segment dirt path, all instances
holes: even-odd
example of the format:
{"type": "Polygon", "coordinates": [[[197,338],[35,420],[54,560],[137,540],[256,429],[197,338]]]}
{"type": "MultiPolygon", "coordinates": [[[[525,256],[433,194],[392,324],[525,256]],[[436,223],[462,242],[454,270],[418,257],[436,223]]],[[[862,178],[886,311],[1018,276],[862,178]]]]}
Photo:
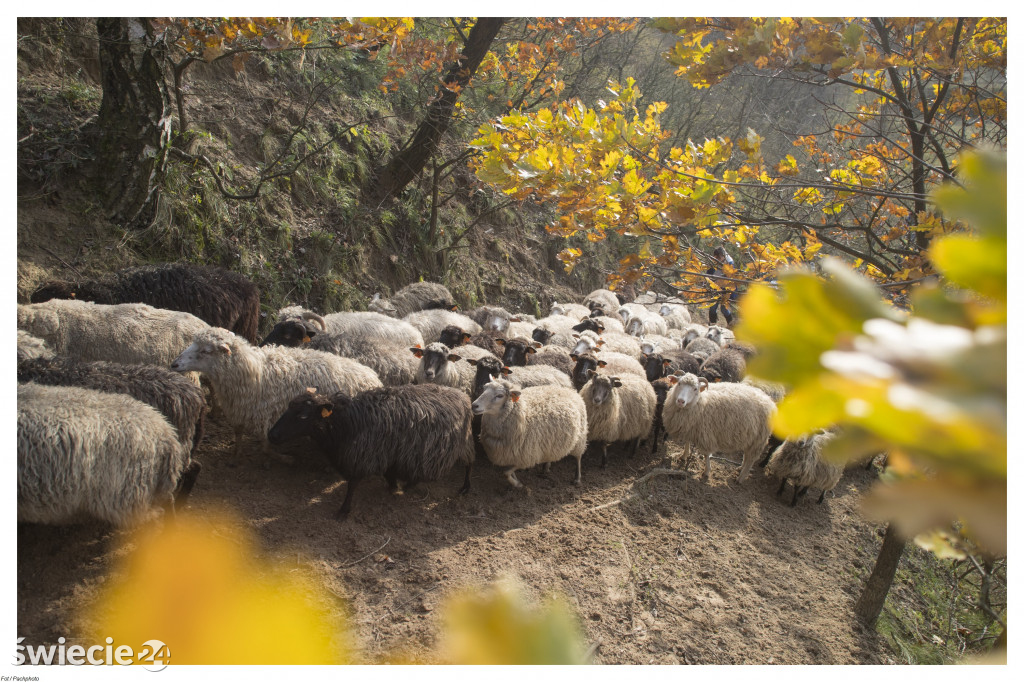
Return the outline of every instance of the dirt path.
{"type": "MultiPolygon", "coordinates": [[[[868,488],[875,474],[853,467],[823,506],[805,498],[794,510],[774,495],[777,484],[756,467],[745,486],[735,484],[733,465],[713,459],[711,479],[657,475],[638,485],[637,479],[666,463],[642,450],[633,461],[614,451],[604,471],[590,454],[584,457],[583,485],[569,485],[576,464],[569,459],[555,465],[547,478],[535,470],[521,474],[526,490],[511,489],[495,467],[484,461],[474,471],[472,493],[459,497],[462,471],[393,498],[382,480],[366,480],[357,491],[350,520],[341,524],[332,519],[345,487],[314,452],[292,467],[274,463],[269,471],[255,455],[232,456],[229,431],[213,423],[198,455],[205,467],[188,506],[198,510],[228,503],[254,528],[267,554],[306,564],[322,581],[327,590],[348,599],[353,626],[368,663],[400,651],[430,661],[438,627],[437,607],[451,591],[509,575],[518,578],[533,597],[555,590],[578,612],[597,663],[794,664],[884,663],[891,660],[881,637],[858,626],[850,614],[864,571],[869,570],[879,545],[877,528],[863,521],[856,510],[860,490],[868,488]]],[[[72,611],[92,599],[97,586],[106,580],[119,534],[97,525],[61,528],[21,524],[18,530],[18,632],[29,643],[51,642],[68,633],[72,611]]]]}

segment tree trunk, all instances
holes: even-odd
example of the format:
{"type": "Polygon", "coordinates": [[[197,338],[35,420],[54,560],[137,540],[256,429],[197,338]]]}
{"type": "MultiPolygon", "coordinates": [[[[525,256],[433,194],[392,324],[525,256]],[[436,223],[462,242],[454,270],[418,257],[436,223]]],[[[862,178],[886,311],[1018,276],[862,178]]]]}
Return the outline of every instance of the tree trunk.
{"type": "Polygon", "coordinates": [[[449,127],[459,91],[466,86],[487,53],[503,22],[504,18],[480,18],[470,31],[460,57],[447,73],[434,101],[428,107],[426,117],[419,125],[409,145],[397,153],[386,166],[373,174],[373,179],[364,189],[364,196],[371,202],[377,204],[401,191],[414,178],[421,172],[435,151],[440,140],[449,127]]]}
{"type": "Polygon", "coordinates": [[[155,37],[147,20],[135,18],[98,18],[97,25],[103,96],[97,123],[96,178],[100,184],[99,191],[112,219],[127,227],[147,227],[154,219],[158,194],[163,179],[171,132],[171,105],[162,69],[166,46],[155,37]]]}
{"type": "Polygon", "coordinates": [[[875,566],[865,584],[863,591],[854,608],[855,614],[867,624],[874,624],[880,614],[906,544],[906,540],[899,536],[890,522],[887,528],[875,566]]]}

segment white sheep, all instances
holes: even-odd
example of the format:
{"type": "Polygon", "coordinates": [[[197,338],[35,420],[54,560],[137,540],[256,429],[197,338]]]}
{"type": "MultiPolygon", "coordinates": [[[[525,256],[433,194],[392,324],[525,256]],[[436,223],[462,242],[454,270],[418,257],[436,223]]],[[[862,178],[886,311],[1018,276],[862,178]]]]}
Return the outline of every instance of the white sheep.
{"type": "Polygon", "coordinates": [[[607,313],[613,313],[621,305],[616,294],[608,289],[596,289],[588,294],[584,299],[584,305],[591,309],[600,308],[607,313]]]}
{"type": "Polygon", "coordinates": [[[735,334],[730,330],[717,325],[710,325],[705,335],[705,337],[712,341],[721,347],[724,347],[727,343],[735,340],[735,334]]]}
{"type": "Polygon", "coordinates": [[[160,309],[144,304],[128,304],[106,305],[74,300],[52,299],[43,303],[18,305],[18,328],[44,340],[56,354],[82,361],[104,360],[126,364],[142,364],[169,365],[196,335],[211,328],[205,322],[188,313],[160,309]]]}
{"type": "Polygon", "coordinates": [[[420,331],[407,322],[375,312],[338,312],[323,316],[298,306],[289,306],[279,310],[277,324],[260,345],[273,344],[296,347],[304,340],[300,335],[304,329],[315,340],[317,336],[333,336],[351,342],[364,342],[387,343],[399,346],[410,346],[425,343],[420,331]],[[294,322],[299,322],[300,327],[295,327],[294,322]]]}
{"type": "Polygon", "coordinates": [[[476,334],[482,330],[481,326],[467,316],[447,310],[437,309],[416,311],[404,317],[404,321],[416,328],[422,335],[424,345],[436,342],[440,339],[441,333],[446,326],[453,325],[470,334],[476,334]]]}
{"type": "Polygon", "coordinates": [[[473,414],[482,415],[480,441],[489,460],[496,465],[511,467],[504,472],[510,484],[516,487],[522,487],[515,474],[517,470],[543,464],[548,470],[551,463],[570,455],[577,459],[577,470],[573,483],[579,486],[581,479],[581,459],[587,444],[587,413],[585,403],[574,390],[558,386],[539,386],[524,388],[505,379],[497,379],[486,384],[482,393],[472,404],[473,414]]]}
{"type": "Polygon", "coordinates": [[[708,477],[710,470],[710,455],[715,452],[743,452],[743,460],[737,481],[743,482],[754,462],[763,451],[771,432],[771,420],[776,410],[775,404],[762,391],[747,385],[732,383],[708,384],[706,379],[689,373],[667,377],[674,385],[666,400],[663,413],[663,423],[668,436],[683,445],[694,448],[705,456],[704,478],[708,477]]]}
{"type": "Polygon", "coordinates": [[[591,311],[587,306],[573,303],[562,303],[554,302],[549,312],[549,316],[561,315],[573,318],[576,322],[590,315],[591,311]]]}
{"type": "Polygon", "coordinates": [[[550,365],[529,365],[525,366],[506,367],[502,373],[511,381],[519,385],[523,388],[542,385],[549,385],[560,386],[571,389],[573,388],[570,376],[550,365]]]}
{"type": "Polygon", "coordinates": [[[50,359],[54,357],[53,351],[49,348],[44,340],[30,334],[22,329],[18,329],[17,340],[17,359],[19,363],[29,360],[38,359],[50,359]]]}
{"type": "Polygon", "coordinates": [[[669,329],[683,329],[688,325],[692,323],[692,317],[688,308],[684,305],[667,303],[663,303],[658,312],[664,319],[666,324],[669,329]]]}
{"type": "Polygon", "coordinates": [[[17,387],[17,490],[18,521],[53,524],[74,523],[86,515],[120,526],[132,525],[153,515],[153,504],[173,503],[172,495],[190,462],[189,448],[179,440],[177,431],[156,409],[127,395],[69,386],[46,386],[28,382],[17,387]]]}
{"type": "Polygon", "coordinates": [[[624,304],[615,311],[617,316],[621,319],[624,325],[628,325],[629,320],[634,316],[641,316],[645,315],[649,312],[643,304],[634,302],[624,304]]]}
{"type": "Polygon", "coordinates": [[[640,439],[650,433],[657,405],[657,397],[653,388],[646,378],[630,374],[615,376],[606,375],[589,370],[590,379],[579,392],[586,405],[588,421],[588,440],[601,442],[603,446],[601,466],[607,466],[607,450],[609,442],[633,441],[630,457],[635,454],[640,439]]]}
{"type": "Polygon", "coordinates": [[[657,335],[666,336],[668,332],[668,328],[666,324],[665,319],[657,315],[648,313],[640,315],[632,315],[629,320],[625,325],[626,333],[634,337],[642,337],[646,335],[657,335]]]}
{"type": "MultiPolygon", "coordinates": [[[[268,430],[287,408],[290,400],[310,387],[315,387],[324,393],[344,392],[347,396],[383,385],[373,370],[353,360],[322,351],[278,346],[255,347],[244,339],[222,328],[211,328],[199,334],[171,365],[174,371],[199,371],[210,381],[225,419],[235,430],[235,454],[241,451],[243,436],[247,433],[259,438],[264,453],[272,454],[267,437],[268,430]]],[[[280,456],[281,461],[291,461],[288,457],[280,456]]]]}
{"type": "Polygon", "coordinates": [[[838,483],[844,471],[844,465],[830,461],[822,455],[823,448],[836,437],[830,430],[784,441],[772,454],[768,464],[768,473],[781,478],[781,484],[777,492],[778,496],[784,492],[787,480],[791,480],[794,486],[794,493],[790,506],[794,506],[810,487],[821,489],[821,494],[818,500],[819,505],[823,502],[827,491],[833,490],[838,483]]]}
{"type": "Polygon", "coordinates": [[[430,309],[439,309],[452,310],[457,304],[448,289],[439,283],[427,282],[415,282],[402,288],[389,299],[382,299],[379,293],[375,294],[368,307],[369,311],[382,313],[395,318],[403,318],[412,312],[430,309]]]}
{"type": "Polygon", "coordinates": [[[599,350],[603,352],[613,352],[629,356],[639,361],[643,355],[640,345],[636,339],[627,335],[608,332],[599,335],[592,331],[586,330],[579,333],[577,343],[572,350],[577,354],[599,350]]]}

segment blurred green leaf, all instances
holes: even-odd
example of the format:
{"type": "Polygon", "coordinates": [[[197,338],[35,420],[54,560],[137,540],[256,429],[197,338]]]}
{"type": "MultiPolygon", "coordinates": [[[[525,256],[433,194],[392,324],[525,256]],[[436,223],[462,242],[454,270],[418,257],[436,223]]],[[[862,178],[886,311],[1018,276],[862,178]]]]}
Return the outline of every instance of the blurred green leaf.
{"type": "Polygon", "coordinates": [[[950,282],[996,301],[1005,302],[1007,294],[1007,244],[1005,238],[991,238],[979,239],[965,235],[950,235],[935,241],[929,252],[930,257],[937,269],[943,273],[950,282]]]}
{"type": "Polygon", "coordinates": [[[1005,239],[1007,232],[1007,162],[1005,154],[990,151],[963,155],[959,164],[959,177],[966,189],[948,185],[942,186],[933,193],[933,201],[950,216],[962,218],[971,224],[982,236],[1005,239]]]}

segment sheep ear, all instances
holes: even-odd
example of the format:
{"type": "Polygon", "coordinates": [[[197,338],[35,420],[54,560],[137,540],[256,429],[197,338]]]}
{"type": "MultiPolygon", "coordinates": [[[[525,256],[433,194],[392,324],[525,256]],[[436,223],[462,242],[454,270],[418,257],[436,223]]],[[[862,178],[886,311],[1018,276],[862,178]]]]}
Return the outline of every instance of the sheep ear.
{"type": "Polygon", "coordinates": [[[423,350],[417,345],[418,346],[411,347],[410,350],[417,358],[422,358],[423,356],[423,350]]]}
{"type": "Polygon", "coordinates": [[[699,392],[705,391],[708,387],[708,380],[704,377],[698,377],[699,392]]]}
{"type": "Polygon", "coordinates": [[[325,418],[329,417],[332,413],[332,409],[331,409],[327,407],[323,407],[321,411],[321,418],[325,418]]]}
{"type": "Polygon", "coordinates": [[[475,366],[476,366],[478,361],[475,359],[467,359],[467,362],[472,365],[475,366]]]}
{"type": "Polygon", "coordinates": [[[535,342],[531,345],[535,348],[538,349],[543,347],[543,344],[542,344],[538,342],[535,342]]]}
{"type": "Polygon", "coordinates": [[[615,387],[621,387],[622,385],[621,380],[617,377],[613,377],[611,378],[612,386],[615,387]]]}
{"type": "Polygon", "coordinates": [[[468,333],[463,333],[463,343],[468,343],[471,339],[471,335],[468,333]]]}
{"type": "Polygon", "coordinates": [[[535,348],[531,346],[527,346],[525,350],[526,354],[535,354],[536,352],[535,348]]]}
{"type": "Polygon", "coordinates": [[[308,334],[303,337],[302,342],[303,343],[310,343],[311,341],[311,336],[308,334]]]}
{"type": "Polygon", "coordinates": [[[519,398],[521,393],[520,391],[517,391],[513,390],[515,391],[510,391],[508,395],[509,399],[513,402],[517,402],[519,398]]]}
{"type": "Polygon", "coordinates": [[[580,334],[579,333],[575,333],[571,335],[574,337],[572,338],[578,339],[580,338],[580,334]]]}
{"type": "Polygon", "coordinates": [[[678,376],[674,375],[670,375],[666,377],[665,377],[670,383],[674,385],[678,383],[678,376]]]}
{"type": "Polygon", "coordinates": [[[448,308],[448,310],[452,312],[456,312],[458,310],[458,306],[456,303],[448,308]]]}
{"type": "Polygon", "coordinates": [[[598,366],[603,368],[607,366],[607,362],[602,360],[598,360],[600,361],[597,361],[598,366]]]}
{"type": "Polygon", "coordinates": [[[589,379],[590,378],[591,378],[597,374],[593,369],[588,369],[586,373],[589,379]]]}
{"type": "Polygon", "coordinates": [[[512,371],[508,366],[503,366],[501,369],[501,374],[506,376],[513,372],[512,371]]]}
{"type": "Polygon", "coordinates": [[[603,345],[604,345],[605,341],[603,339],[599,339],[597,343],[598,348],[599,347],[603,345]]]}
{"type": "Polygon", "coordinates": [[[578,355],[574,353],[572,353],[571,352],[570,357],[574,362],[577,361],[578,361],[578,355]]]}
{"type": "Polygon", "coordinates": [[[510,322],[520,322],[522,321],[520,317],[516,316],[518,317],[512,317],[510,318],[510,322]]]}
{"type": "Polygon", "coordinates": [[[306,392],[311,395],[317,394],[316,393],[318,388],[314,387],[306,387],[306,392]]]}
{"type": "Polygon", "coordinates": [[[494,339],[494,343],[497,345],[504,347],[505,345],[505,340],[500,338],[496,339],[494,339]]]}
{"type": "Polygon", "coordinates": [[[230,346],[226,343],[224,343],[219,346],[220,350],[221,348],[227,355],[231,355],[231,350],[230,346]]]}
{"type": "Polygon", "coordinates": [[[599,333],[603,333],[605,331],[605,327],[601,324],[599,323],[598,322],[597,327],[599,333]]]}
{"type": "Polygon", "coordinates": [[[663,367],[668,367],[671,363],[672,362],[670,359],[666,359],[664,360],[663,361],[663,367]]]}
{"type": "Polygon", "coordinates": [[[457,361],[461,359],[461,356],[458,355],[453,353],[454,354],[449,354],[447,357],[448,360],[453,362],[457,361]]]}

